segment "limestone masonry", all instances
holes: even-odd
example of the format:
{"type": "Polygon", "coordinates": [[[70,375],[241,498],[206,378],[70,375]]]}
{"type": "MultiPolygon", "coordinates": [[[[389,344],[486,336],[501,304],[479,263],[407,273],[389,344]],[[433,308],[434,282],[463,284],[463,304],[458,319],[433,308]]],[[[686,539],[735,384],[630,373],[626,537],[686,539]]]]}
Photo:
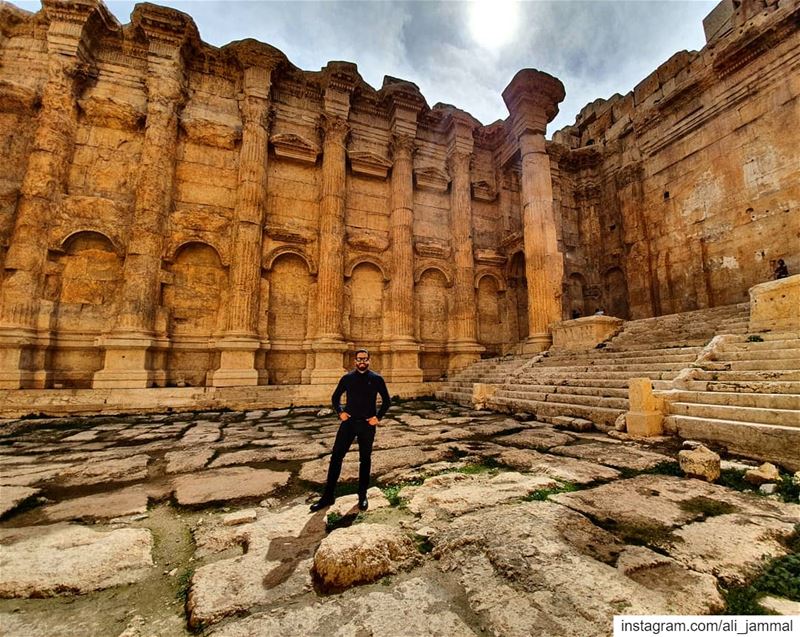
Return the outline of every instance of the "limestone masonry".
{"type": "Polygon", "coordinates": [[[35,15],[2,2],[0,12],[0,389],[196,387],[331,384],[340,376],[354,346],[371,348],[374,367],[394,384],[432,382],[488,354],[540,352],[551,345],[555,323],[602,308],[613,318],[636,319],[746,302],[750,287],[769,279],[779,258],[793,275],[800,271],[800,6],[797,0],[724,0],[704,21],[708,43],[700,52],[678,52],[628,93],[585,106],[574,125],[544,137],[565,93],[561,81],[537,69],[521,69],[502,93],[510,117],[486,126],[450,104],[429,106],[413,82],[387,77],[378,90],[364,83],[353,63],[333,61],[318,72],[302,71],[270,45],[247,39],[218,48],[203,43],[190,16],[152,4],[137,4],[128,25],[120,25],[99,0],[46,0],[35,15]]]}

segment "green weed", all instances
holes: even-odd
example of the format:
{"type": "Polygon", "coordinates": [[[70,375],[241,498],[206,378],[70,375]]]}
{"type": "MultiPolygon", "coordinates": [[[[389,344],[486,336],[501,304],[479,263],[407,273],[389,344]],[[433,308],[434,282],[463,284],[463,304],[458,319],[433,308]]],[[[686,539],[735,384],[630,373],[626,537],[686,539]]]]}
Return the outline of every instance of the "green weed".
{"type": "Polygon", "coordinates": [[[554,488],[536,490],[523,497],[523,501],[545,501],[552,495],[568,492],[573,492],[578,490],[578,486],[573,483],[565,482],[554,488]]]}

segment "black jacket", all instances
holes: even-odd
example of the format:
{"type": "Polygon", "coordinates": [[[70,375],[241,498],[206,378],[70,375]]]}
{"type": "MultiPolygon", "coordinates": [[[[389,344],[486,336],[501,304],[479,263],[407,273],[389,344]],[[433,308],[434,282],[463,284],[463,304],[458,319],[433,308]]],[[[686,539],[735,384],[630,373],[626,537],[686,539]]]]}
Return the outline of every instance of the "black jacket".
{"type": "Polygon", "coordinates": [[[381,420],[389,408],[391,400],[384,379],[378,374],[369,370],[363,373],[353,370],[341,378],[331,398],[332,404],[337,413],[346,412],[353,418],[366,419],[376,416],[381,420]],[[378,394],[382,397],[382,403],[376,414],[376,399],[378,394]],[[340,401],[343,393],[347,393],[346,406],[342,408],[340,401]]]}

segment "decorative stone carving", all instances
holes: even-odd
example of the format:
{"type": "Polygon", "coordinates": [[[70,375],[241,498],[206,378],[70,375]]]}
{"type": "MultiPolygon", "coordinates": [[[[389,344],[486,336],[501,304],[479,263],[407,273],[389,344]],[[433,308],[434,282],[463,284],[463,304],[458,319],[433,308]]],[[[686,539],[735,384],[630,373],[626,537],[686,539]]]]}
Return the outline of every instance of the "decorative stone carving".
{"type": "Polygon", "coordinates": [[[495,249],[483,249],[479,248],[474,250],[474,258],[475,262],[484,265],[501,266],[505,265],[508,260],[506,256],[495,249]]]}
{"type": "Polygon", "coordinates": [[[446,192],[450,181],[449,177],[445,171],[432,166],[420,168],[414,170],[414,175],[416,186],[421,189],[430,190],[437,192],[446,192]]]}
{"type": "Polygon", "coordinates": [[[389,239],[387,234],[383,232],[366,229],[348,229],[347,234],[347,242],[349,246],[357,250],[380,253],[385,251],[389,246],[389,239]]]}
{"type": "Polygon", "coordinates": [[[451,248],[449,243],[444,241],[427,238],[417,238],[414,242],[414,250],[420,257],[445,259],[449,257],[451,253],[451,248]]]}
{"type": "Polygon", "coordinates": [[[297,161],[303,163],[315,164],[320,151],[314,143],[296,134],[290,133],[275,134],[270,138],[270,142],[274,150],[277,157],[297,161]]]}
{"type": "Polygon", "coordinates": [[[371,151],[349,151],[348,156],[353,173],[370,177],[385,179],[391,166],[391,162],[387,159],[371,151]]]}
{"type": "Polygon", "coordinates": [[[489,202],[494,201],[497,197],[497,192],[494,185],[485,180],[481,179],[482,180],[473,181],[471,185],[472,189],[472,197],[477,200],[489,202]]]}

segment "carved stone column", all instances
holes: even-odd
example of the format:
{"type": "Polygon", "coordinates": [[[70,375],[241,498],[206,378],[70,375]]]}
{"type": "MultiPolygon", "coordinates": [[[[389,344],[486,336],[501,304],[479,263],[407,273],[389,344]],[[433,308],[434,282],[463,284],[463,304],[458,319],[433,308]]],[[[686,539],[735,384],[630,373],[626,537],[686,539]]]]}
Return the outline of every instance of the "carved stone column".
{"type": "Polygon", "coordinates": [[[448,166],[451,178],[451,197],[450,226],[454,256],[454,269],[453,310],[449,317],[451,328],[451,336],[448,348],[451,354],[448,364],[449,370],[453,372],[478,360],[483,349],[476,340],[477,326],[476,302],[474,284],[474,264],[472,232],[471,183],[470,173],[473,145],[471,118],[465,113],[454,111],[450,120],[448,166]]]}
{"type": "Polygon", "coordinates": [[[5,260],[0,296],[0,388],[11,389],[43,386],[46,382],[46,374],[36,356],[38,339],[37,326],[47,258],[48,228],[65,190],[73,154],[78,120],[77,102],[92,65],[86,33],[90,15],[96,11],[101,12],[101,20],[111,20],[104,8],[81,4],[67,5],[47,0],[44,4],[44,11],[49,21],[47,33],[48,55],[48,78],[43,89],[37,127],[19,195],[14,226],[5,260]]]}
{"type": "Polygon", "coordinates": [[[312,384],[336,382],[343,373],[343,354],[346,348],[342,333],[341,320],[344,289],[343,276],[343,245],[345,238],[346,139],[349,133],[349,126],[345,118],[334,115],[325,115],[323,121],[324,133],[319,231],[319,268],[317,282],[317,328],[312,347],[314,351],[314,366],[310,378],[312,384]]]}
{"type": "Polygon", "coordinates": [[[528,297],[529,336],[522,349],[527,352],[538,352],[547,349],[552,341],[550,326],[562,319],[561,309],[563,270],[563,256],[558,248],[549,157],[545,150],[545,133],[547,124],[558,112],[557,104],[564,99],[564,88],[560,81],[549,75],[533,69],[522,69],[503,92],[503,98],[511,115],[512,129],[519,143],[522,165],[521,197],[528,297]]]}
{"type": "Polygon", "coordinates": [[[271,80],[272,69],[261,66],[247,66],[243,73],[243,94],[240,101],[243,130],[240,154],[234,225],[232,234],[231,295],[224,336],[215,343],[220,353],[220,367],[209,375],[210,385],[217,386],[258,385],[258,375],[255,365],[256,353],[260,346],[256,324],[260,290],[262,241],[267,183],[268,136],[271,80]]]}
{"type": "Polygon", "coordinates": [[[419,363],[419,345],[414,337],[414,314],[413,282],[414,261],[413,238],[413,156],[418,114],[425,103],[416,86],[403,81],[382,87],[390,107],[390,123],[392,134],[391,210],[390,223],[391,275],[390,279],[387,317],[389,332],[387,341],[388,355],[384,359],[390,363],[383,371],[388,380],[396,382],[421,382],[422,372],[419,363]]]}
{"type": "Polygon", "coordinates": [[[101,342],[105,349],[104,368],[95,374],[93,388],[143,388],[152,385],[153,375],[149,361],[149,351],[157,345],[154,336],[155,317],[160,295],[161,269],[166,223],[170,210],[175,167],[179,116],[186,99],[182,47],[189,37],[197,38],[196,27],[188,16],[152,5],[137,5],[131,20],[145,32],[149,45],[146,85],[148,100],[146,124],[135,195],[134,216],[127,248],[116,329],[101,342]]]}
{"type": "Polygon", "coordinates": [[[346,144],[350,129],[348,121],[351,95],[360,78],[354,63],[330,62],[324,72],[324,111],[322,121],[323,145],[322,176],[319,215],[318,244],[318,272],[316,290],[316,323],[312,345],[314,365],[309,374],[310,384],[335,384],[344,372],[343,359],[347,346],[343,337],[342,318],[344,291],[345,202],[346,198],[346,144]]]}

